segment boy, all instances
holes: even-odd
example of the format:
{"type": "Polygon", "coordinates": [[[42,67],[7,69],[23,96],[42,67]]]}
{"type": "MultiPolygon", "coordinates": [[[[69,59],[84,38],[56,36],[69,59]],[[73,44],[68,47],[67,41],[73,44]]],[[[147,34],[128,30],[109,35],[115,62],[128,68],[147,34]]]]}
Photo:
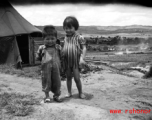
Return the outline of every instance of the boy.
{"type": "Polygon", "coordinates": [[[59,97],[61,93],[60,89],[61,87],[60,69],[59,49],[61,49],[60,45],[56,44],[57,42],[57,32],[54,26],[50,25],[49,26],[45,26],[43,30],[44,38],[44,45],[39,46],[39,48],[37,52],[37,59],[41,61],[41,65],[42,83],[42,90],[45,94],[45,97],[44,102],[50,102],[49,92],[52,91],[54,93],[53,98],[54,101],[58,102],[62,102],[59,98],[59,97]]]}

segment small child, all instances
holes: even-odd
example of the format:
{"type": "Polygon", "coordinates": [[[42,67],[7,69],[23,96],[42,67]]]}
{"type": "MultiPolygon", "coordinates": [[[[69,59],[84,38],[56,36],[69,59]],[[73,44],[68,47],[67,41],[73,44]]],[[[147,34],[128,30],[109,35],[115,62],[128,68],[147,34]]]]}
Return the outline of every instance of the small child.
{"type": "Polygon", "coordinates": [[[69,16],[67,17],[66,17],[63,23],[63,28],[66,33],[65,39],[64,40],[62,52],[63,56],[63,60],[65,68],[67,80],[67,84],[68,94],[66,97],[72,97],[71,86],[72,88],[72,78],[74,75],[74,79],[79,93],[79,98],[85,99],[85,96],[82,91],[82,85],[80,80],[80,76],[79,65],[85,64],[84,57],[85,59],[86,49],[86,42],[82,35],[78,34],[76,31],[78,30],[79,26],[78,20],[74,17],[73,16],[69,16]]]}
{"type": "Polygon", "coordinates": [[[59,49],[61,49],[61,46],[57,44],[57,32],[54,26],[50,25],[49,26],[45,26],[43,30],[44,38],[44,45],[39,46],[37,53],[37,59],[41,61],[41,68],[42,86],[42,92],[43,90],[45,94],[45,98],[44,102],[50,102],[49,92],[52,91],[54,93],[53,98],[54,101],[58,102],[62,102],[60,98],[59,100],[59,97],[61,93],[60,89],[61,87],[60,70],[60,62],[59,53],[59,49]]]}

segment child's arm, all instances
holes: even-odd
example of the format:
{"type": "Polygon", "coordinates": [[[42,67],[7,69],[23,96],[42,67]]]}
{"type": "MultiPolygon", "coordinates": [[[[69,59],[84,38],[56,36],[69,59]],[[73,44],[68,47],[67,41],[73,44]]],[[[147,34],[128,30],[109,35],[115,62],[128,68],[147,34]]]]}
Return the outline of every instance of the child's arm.
{"type": "Polygon", "coordinates": [[[86,55],[86,45],[82,45],[82,52],[81,57],[84,59],[86,55]]]}
{"type": "Polygon", "coordinates": [[[43,46],[39,46],[39,47],[36,54],[36,60],[42,61],[40,60],[42,60],[42,52],[43,46]]]}
{"type": "Polygon", "coordinates": [[[80,57],[80,64],[85,64],[85,61],[84,61],[86,53],[86,47],[87,46],[83,45],[82,53],[80,57]]]}
{"type": "Polygon", "coordinates": [[[83,36],[80,36],[79,41],[80,47],[82,51],[81,57],[84,59],[86,54],[86,38],[85,40],[83,36]]]}
{"type": "Polygon", "coordinates": [[[80,59],[80,64],[85,64],[85,61],[84,61],[86,54],[86,41],[83,36],[80,36],[79,42],[80,44],[80,48],[81,46],[82,51],[80,59]]]}

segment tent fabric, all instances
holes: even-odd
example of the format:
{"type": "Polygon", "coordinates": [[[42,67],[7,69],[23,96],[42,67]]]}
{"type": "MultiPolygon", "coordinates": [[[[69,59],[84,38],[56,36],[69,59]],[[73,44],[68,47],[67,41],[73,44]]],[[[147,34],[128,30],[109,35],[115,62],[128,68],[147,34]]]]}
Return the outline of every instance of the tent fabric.
{"type": "Polygon", "coordinates": [[[22,61],[19,50],[15,37],[2,37],[4,38],[0,38],[0,56],[1,54],[0,64],[4,64],[5,63],[15,65],[17,63],[22,62],[22,61]]]}
{"type": "MultiPolygon", "coordinates": [[[[19,62],[19,65],[22,61],[23,59],[23,63],[25,60],[20,56],[24,54],[24,52],[20,51],[23,48],[21,47],[26,47],[27,51],[26,52],[34,52],[32,50],[30,51],[29,50],[28,46],[31,45],[33,45],[30,39],[28,38],[22,39],[18,39],[17,35],[18,36],[21,36],[25,34],[29,36],[30,34],[35,33],[40,33],[42,36],[42,31],[34,26],[21,16],[9,2],[5,0],[2,0],[0,4],[0,64],[9,64],[18,65],[19,62]],[[23,44],[17,44],[20,42],[18,41],[23,42],[23,44]],[[24,43],[27,43],[29,45],[24,46],[24,43]]],[[[27,56],[23,55],[26,57],[30,59],[31,61],[31,56],[28,56],[28,53],[27,56]]],[[[30,61],[29,63],[31,64],[30,61]]]]}
{"type": "Polygon", "coordinates": [[[2,37],[4,38],[0,38],[0,64],[2,64],[6,62],[7,58],[8,55],[12,45],[13,39],[13,37],[2,37]]]}
{"type": "Polygon", "coordinates": [[[0,8],[0,37],[9,36],[21,34],[29,34],[35,32],[43,33],[42,32],[42,31],[37,28],[30,23],[20,15],[12,5],[8,2],[3,2],[5,3],[1,3],[0,8]]]}
{"type": "Polygon", "coordinates": [[[20,63],[22,62],[22,61],[19,49],[17,44],[16,37],[14,37],[13,40],[11,48],[10,47],[9,53],[7,57],[6,63],[9,64],[17,65],[15,64],[20,63]]]}

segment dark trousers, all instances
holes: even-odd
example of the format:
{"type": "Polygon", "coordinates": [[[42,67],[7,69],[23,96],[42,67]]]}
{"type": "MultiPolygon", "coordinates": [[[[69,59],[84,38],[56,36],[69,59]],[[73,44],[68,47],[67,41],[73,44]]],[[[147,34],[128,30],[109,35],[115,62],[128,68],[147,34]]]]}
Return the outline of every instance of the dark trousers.
{"type": "Polygon", "coordinates": [[[60,90],[61,86],[60,70],[59,65],[58,66],[57,62],[53,61],[49,61],[49,62],[43,64],[42,67],[42,91],[47,92],[52,91],[54,93],[54,97],[56,96],[60,96],[61,92],[60,90]]]}

